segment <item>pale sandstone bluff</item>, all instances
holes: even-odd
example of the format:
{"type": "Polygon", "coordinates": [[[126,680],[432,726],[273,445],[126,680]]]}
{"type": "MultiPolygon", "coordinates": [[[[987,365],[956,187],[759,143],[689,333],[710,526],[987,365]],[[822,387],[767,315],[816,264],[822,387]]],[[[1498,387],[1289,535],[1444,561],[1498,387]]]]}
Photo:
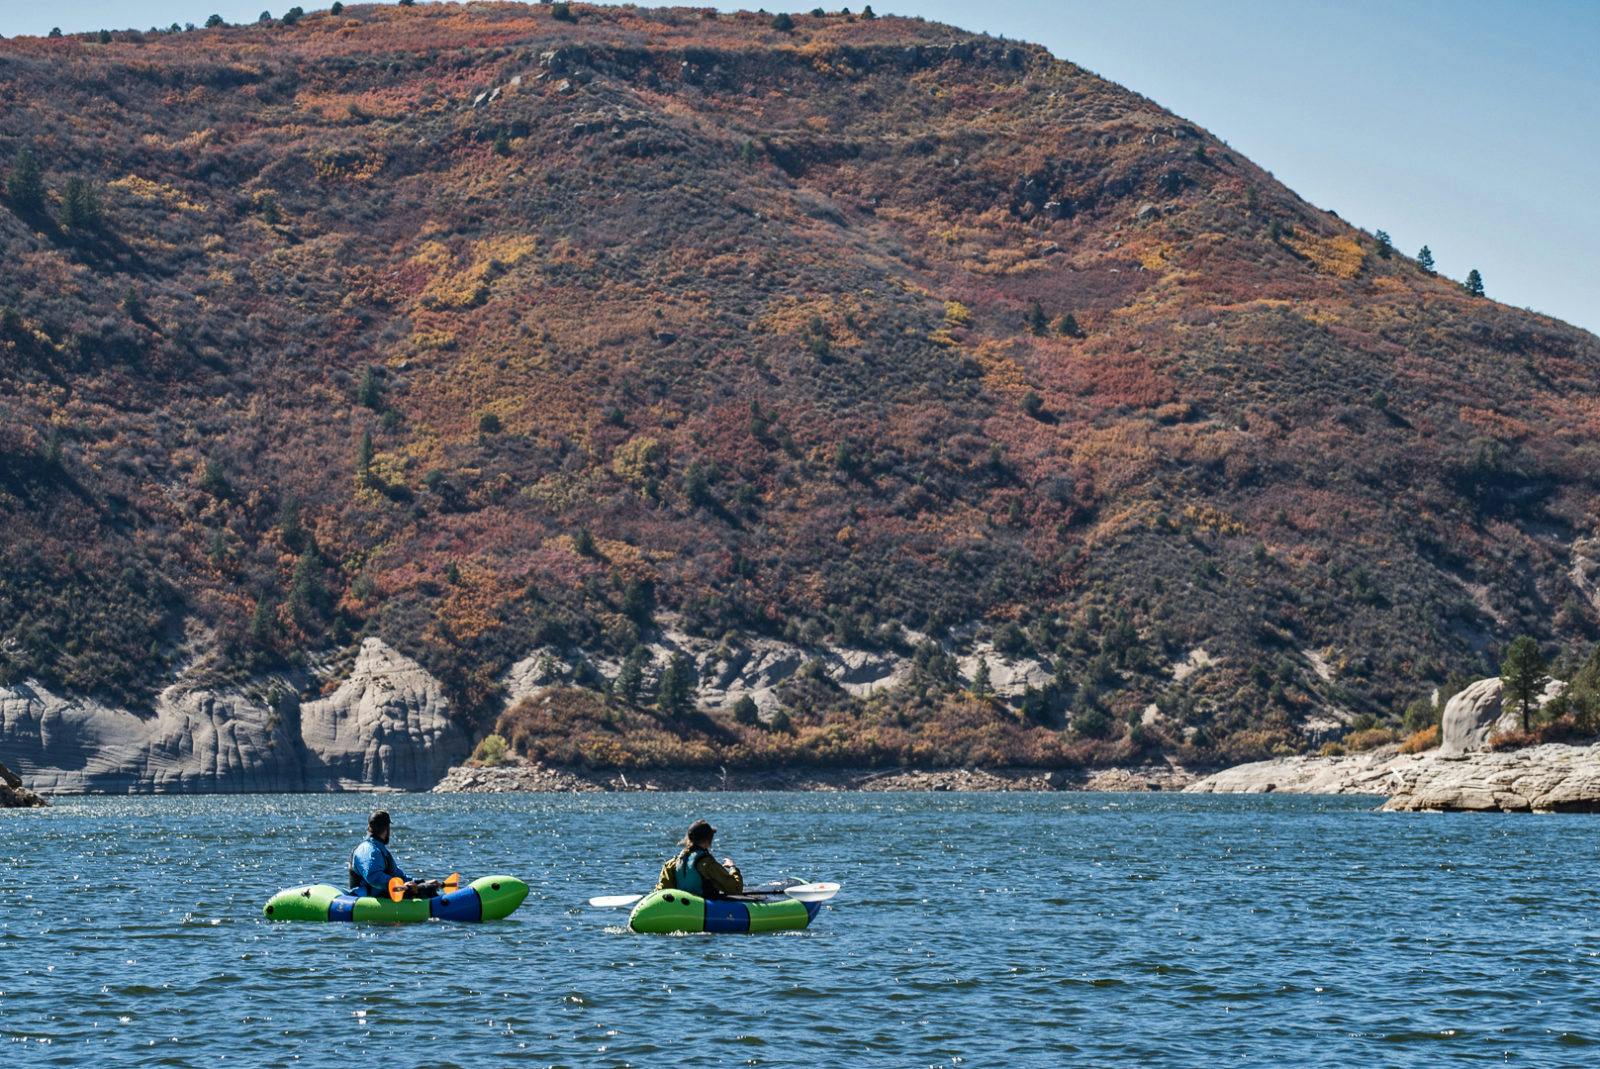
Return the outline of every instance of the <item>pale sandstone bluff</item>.
{"type": "Polygon", "coordinates": [[[1435,752],[1413,755],[1399,755],[1390,747],[1369,753],[1342,757],[1294,757],[1237,766],[1187,786],[1189,793],[1223,793],[1360,794],[1385,796],[1384,811],[1555,812],[1600,812],[1600,744],[1584,746],[1551,744],[1506,752],[1478,752],[1452,758],[1435,752]]]}
{"type": "Polygon", "coordinates": [[[1232,793],[1249,794],[1272,793],[1337,795],[1349,794],[1391,795],[1398,782],[1392,771],[1397,763],[1420,760],[1419,755],[1399,755],[1393,745],[1364,753],[1339,757],[1295,756],[1238,765],[1210,775],[1186,787],[1185,793],[1232,793]]]}
{"type": "Polygon", "coordinates": [[[1506,752],[1472,754],[1464,759],[1437,758],[1399,769],[1395,790],[1382,809],[1391,811],[1600,812],[1600,744],[1585,746],[1549,744],[1506,752]]]}
{"type": "MultiPolygon", "coordinates": [[[[1442,744],[1438,749],[1420,754],[1400,754],[1395,746],[1339,757],[1290,757],[1235,766],[1205,778],[1185,788],[1189,793],[1224,793],[1361,794],[1386,796],[1385,811],[1600,812],[1600,744],[1585,746],[1551,744],[1496,753],[1482,749],[1492,736],[1521,727],[1517,711],[1502,707],[1500,679],[1492,678],[1473,683],[1449,700],[1442,714],[1442,744]]],[[[1551,680],[1538,699],[1541,706],[1561,693],[1565,684],[1551,680]]]]}
{"type": "Polygon", "coordinates": [[[330,695],[274,711],[260,695],[170,687],[158,697],[152,717],[86,700],[60,698],[33,682],[0,688],[0,752],[30,789],[43,793],[182,793],[399,789],[427,790],[466,752],[469,740],[449,716],[449,705],[437,681],[420,666],[375,638],[363,641],[348,677],[330,695]]]}
{"type": "MultiPolygon", "coordinates": [[[[670,614],[663,614],[664,628],[643,647],[650,658],[641,671],[647,686],[654,686],[673,655],[684,654],[694,663],[697,677],[696,702],[710,708],[730,708],[742,698],[749,697],[764,717],[780,708],[779,688],[809,665],[816,665],[830,680],[851,696],[862,697],[894,689],[907,681],[913,673],[913,658],[896,652],[837,646],[805,647],[766,637],[747,637],[732,641],[711,640],[684,633],[670,614]]],[[[503,678],[508,707],[542,692],[545,687],[556,684],[589,685],[615,678],[622,666],[619,661],[580,650],[539,646],[511,667],[503,678]]],[[[982,662],[989,670],[991,691],[998,698],[1016,705],[1029,687],[1044,688],[1054,678],[1049,666],[1035,659],[1002,655],[991,643],[974,641],[956,658],[962,678],[970,684],[982,662]]],[[[920,641],[924,636],[909,635],[910,642],[920,641]]]]}

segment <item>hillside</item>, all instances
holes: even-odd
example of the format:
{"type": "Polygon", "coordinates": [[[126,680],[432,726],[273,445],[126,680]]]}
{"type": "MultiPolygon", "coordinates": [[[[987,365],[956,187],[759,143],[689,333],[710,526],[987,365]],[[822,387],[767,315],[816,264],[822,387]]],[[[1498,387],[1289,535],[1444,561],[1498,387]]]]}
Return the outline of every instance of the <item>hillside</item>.
{"type": "Polygon", "coordinates": [[[554,706],[523,707],[502,726],[527,753],[573,761],[1109,761],[1159,751],[1205,760],[1305,748],[1357,713],[1387,717],[1449,679],[1482,673],[1517,632],[1576,652],[1599,635],[1600,339],[1562,323],[1471,295],[1294,194],[1206,131],[1039,48],[893,17],[722,15],[693,10],[425,4],[305,14],[297,23],[0,42],[0,165],[9,176],[0,223],[0,678],[149,713],[163,687],[244,687],[267,674],[316,697],[319,676],[297,667],[379,637],[441,680],[455,717],[481,735],[515,696],[506,673],[539,650],[554,706]],[[898,657],[897,688],[857,694],[818,668],[778,679],[756,718],[701,696],[650,704],[654,664],[633,701],[589,694],[663,627],[726,652],[766,641],[821,656],[898,657]],[[970,657],[1036,665],[1021,710],[989,699],[970,657]],[[25,151],[38,163],[42,193],[30,198],[25,151]]]}

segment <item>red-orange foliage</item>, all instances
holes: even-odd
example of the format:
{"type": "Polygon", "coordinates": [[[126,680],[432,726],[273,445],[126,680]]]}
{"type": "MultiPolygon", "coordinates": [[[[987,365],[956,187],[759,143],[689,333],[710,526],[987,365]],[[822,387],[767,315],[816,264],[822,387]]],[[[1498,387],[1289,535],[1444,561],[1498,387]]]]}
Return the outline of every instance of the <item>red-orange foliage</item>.
{"type": "MultiPolygon", "coordinates": [[[[1060,668],[1047,728],[933,697],[904,725],[840,707],[780,738],[739,731],[707,750],[640,722],[571,734],[642,761],[633,733],[690,761],[737,751],[811,760],[1078,759],[1060,707],[1092,700],[1113,713],[1110,740],[1159,699],[1203,751],[1245,757],[1301,744],[1300,719],[1325,704],[1387,713],[1426,678],[1479,670],[1496,641],[1522,631],[1573,641],[1596,630],[1594,606],[1570,591],[1568,543],[1591,528],[1600,479],[1600,342],[1561,323],[1466,296],[1302,201],[1201,129],[1036,48],[908,19],[801,15],[784,35],[765,16],[577,5],[568,23],[540,4],[418,5],[199,32],[0,40],[0,168],[24,142],[42,162],[50,195],[43,213],[0,211],[0,528],[0,679],[28,676],[133,702],[167,680],[186,631],[215,634],[228,673],[378,630],[445,677],[466,716],[493,717],[504,667],[544,643],[622,654],[640,635],[642,590],[702,634],[778,633],[809,642],[894,643],[901,631],[1017,625],[1022,651],[1060,668]],[[62,227],[60,197],[73,176],[99,184],[106,224],[90,234],[62,227]],[[1217,665],[1181,682],[1169,666],[1203,643],[1217,665]],[[1323,681],[1299,650],[1341,649],[1339,679],[1323,681]],[[318,596],[293,607],[296,568],[318,596]],[[649,464],[627,462],[639,441],[659,444],[649,464]]],[[[564,727],[526,736],[560,748],[564,727]]]]}

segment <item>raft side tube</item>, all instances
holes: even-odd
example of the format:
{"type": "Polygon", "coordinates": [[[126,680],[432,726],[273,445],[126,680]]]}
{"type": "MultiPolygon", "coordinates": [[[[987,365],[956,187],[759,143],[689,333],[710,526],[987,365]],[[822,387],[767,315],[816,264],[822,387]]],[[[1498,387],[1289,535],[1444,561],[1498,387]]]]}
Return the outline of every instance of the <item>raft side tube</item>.
{"type": "Polygon", "coordinates": [[[277,893],[264,905],[263,914],[269,919],[283,921],[326,921],[330,919],[329,913],[332,902],[343,894],[341,890],[325,883],[289,888],[277,893]]]}
{"type": "Polygon", "coordinates": [[[502,919],[516,910],[528,896],[529,888],[524,881],[508,875],[485,876],[473,881],[470,886],[454,894],[464,894],[470,890],[481,902],[481,920],[485,921],[502,919]]]}
{"type": "Polygon", "coordinates": [[[262,911],[268,919],[284,921],[338,921],[364,923],[412,923],[435,919],[471,923],[504,918],[516,910],[528,895],[528,886],[516,877],[497,875],[483,877],[456,891],[429,899],[404,899],[400,902],[366,896],[356,897],[328,884],[312,885],[286,889],[273,896],[262,911]]]}
{"type": "Polygon", "coordinates": [[[635,906],[628,924],[634,932],[652,934],[685,933],[753,933],[805,929],[816,914],[820,906],[785,898],[768,901],[741,899],[709,900],[677,890],[657,890],[648,895],[635,906]]]}

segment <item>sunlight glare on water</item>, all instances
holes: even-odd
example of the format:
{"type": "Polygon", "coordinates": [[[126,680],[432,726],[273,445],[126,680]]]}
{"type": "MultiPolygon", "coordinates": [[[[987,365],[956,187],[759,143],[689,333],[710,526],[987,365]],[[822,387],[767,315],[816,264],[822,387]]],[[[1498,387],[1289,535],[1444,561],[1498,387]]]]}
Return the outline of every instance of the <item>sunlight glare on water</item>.
{"type": "Polygon", "coordinates": [[[0,1052],[5,1066],[296,1064],[472,1065],[653,1066],[689,1060],[712,1065],[1063,1066],[1579,1064],[1597,1056],[1593,817],[1374,814],[1373,799],[1072,794],[649,794],[617,795],[271,796],[59,799],[53,810],[0,812],[0,1052]],[[624,912],[587,909],[588,896],[645,891],[690,819],[704,815],[720,828],[716,852],[734,856],[749,878],[839,879],[845,888],[807,931],[759,936],[634,936],[624,912]],[[260,906],[278,888],[311,881],[339,883],[372,804],[395,814],[394,852],[412,875],[513,873],[530,883],[529,901],[504,922],[381,927],[266,922],[260,906]]]}

